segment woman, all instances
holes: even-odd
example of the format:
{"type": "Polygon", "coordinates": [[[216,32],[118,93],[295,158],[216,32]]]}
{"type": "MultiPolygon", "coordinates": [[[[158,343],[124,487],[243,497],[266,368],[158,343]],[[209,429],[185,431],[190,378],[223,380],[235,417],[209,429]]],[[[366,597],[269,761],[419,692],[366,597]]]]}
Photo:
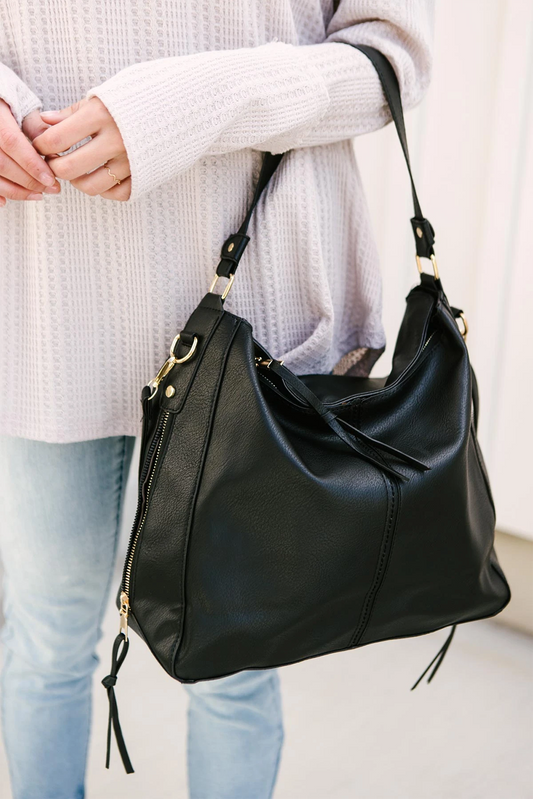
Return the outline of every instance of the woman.
{"type": "MultiPolygon", "coordinates": [[[[116,3],[111,0],[35,3],[28,0],[0,0],[0,105],[1,371],[3,386],[0,413],[0,543],[5,572],[3,730],[15,799],[72,799],[82,797],[90,715],[91,680],[101,620],[108,597],[125,486],[140,415],[139,393],[164,359],[169,344],[209,285],[222,243],[240,224],[264,151],[293,151],[284,161],[254,215],[250,244],[227,307],[251,320],[257,337],[274,354],[299,373],[354,369],[367,372],[384,347],[377,259],[350,138],[383,126],[389,118],[378,79],[367,57],[347,44],[366,43],[383,51],[396,67],[406,108],[419,102],[430,76],[431,0],[220,0],[116,3]]],[[[278,679],[275,671],[255,671],[190,687],[188,760],[190,797],[263,799],[272,795],[283,738],[278,679]]]]}

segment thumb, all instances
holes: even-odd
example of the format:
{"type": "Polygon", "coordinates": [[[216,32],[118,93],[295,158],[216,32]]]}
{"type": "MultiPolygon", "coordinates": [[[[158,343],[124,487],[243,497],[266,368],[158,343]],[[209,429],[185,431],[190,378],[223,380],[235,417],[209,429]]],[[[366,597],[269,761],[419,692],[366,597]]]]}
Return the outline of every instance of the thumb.
{"type": "Polygon", "coordinates": [[[29,113],[24,119],[22,123],[22,130],[29,139],[31,141],[46,130],[50,125],[45,123],[41,118],[40,113],[36,110],[29,113]]]}

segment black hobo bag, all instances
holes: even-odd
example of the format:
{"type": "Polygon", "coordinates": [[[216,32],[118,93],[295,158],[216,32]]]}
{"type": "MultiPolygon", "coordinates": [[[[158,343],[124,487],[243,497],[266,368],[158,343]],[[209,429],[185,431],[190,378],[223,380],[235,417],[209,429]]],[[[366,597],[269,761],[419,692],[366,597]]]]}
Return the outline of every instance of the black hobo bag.
{"type": "MultiPolygon", "coordinates": [[[[476,383],[465,342],[467,326],[461,311],[449,305],[438,275],[432,226],[423,215],[412,183],[415,215],[412,221],[421,281],[409,294],[389,376],[383,379],[330,375],[297,376],[256,342],[249,322],[224,310],[224,301],[249,238],[246,234],[252,211],[283,156],[266,154],[251,206],[240,230],[225,241],[213,284],[171,346],[170,357],[142,393],[143,419],[139,473],[139,500],[119,597],[121,631],[114,643],[111,674],[103,680],[109,696],[108,762],[112,726],[127,772],[132,770],[120,729],[114,690],[117,673],[128,649],[128,626],[137,632],[166,671],[177,680],[188,683],[225,676],[246,669],[265,669],[389,639],[420,635],[460,623],[495,615],[509,602],[510,591],[493,549],[495,514],[488,478],[476,436],[478,405],[476,383]],[[421,257],[432,259],[433,275],[421,272],[421,257]],[[213,292],[219,277],[230,279],[222,295],[213,292]]],[[[398,82],[390,62],[372,47],[358,46],[376,67],[402,144],[412,182],[398,82]]],[[[450,643],[451,635],[435,659],[437,669],[450,643]]]]}

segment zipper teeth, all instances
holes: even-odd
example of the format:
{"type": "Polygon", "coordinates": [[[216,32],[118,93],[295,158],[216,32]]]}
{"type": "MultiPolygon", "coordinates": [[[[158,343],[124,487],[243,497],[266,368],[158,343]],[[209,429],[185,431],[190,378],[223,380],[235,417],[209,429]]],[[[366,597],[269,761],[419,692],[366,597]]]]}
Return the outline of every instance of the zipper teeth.
{"type": "MultiPolygon", "coordinates": [[[[130,582],[133,560],[138,540],[148,512],[148,502],[155,472],[161,450],[164,433],[170,415],[169,411],[164,413],[160,430],[155,459],[151,470],[151,474],[148,483],[145,501],[145,509],[142,517],[134,534],[132,532],[132,539],[130,543],[129,553],[124,570],[123,585],[124,593],[129,597],[130,582]]],[[[142,481],[141,482],[141,493],[142,491],[142,481]]],[[[150,458],[147,458],[148,463],[150,458]]]]}
{"type": "MultiPolygon", "coordinates": [[[[417,362],[419,358],[429,344],[431,340],[437,331],[433,331],[430,335],[426,340],[419,353],[416,359],[417,362]]],[[[394,382],[394,383],[381,389],[378,389],[367,393],[366,396],[369,396],[373,394],[379,393],[384,390],[387,390],[396,385],[397,381],[394,382]]],[[[401,380],[403,380],[407,372],[410,371],[413,366],[414,362],[410,364],[402,375],[401,380]]],[[[327,407],[336,407],[341,401],[336,401],[327,407]]],[[[358,395],[353,395],[345,399],[349,400],[353,398],[358,395]]],[[[398,380],[401,378],[396,378],[398,380]]]]}
{"type": "Polygon", "coordinates": [[[428,337],[423,346],[421,352],[423,352],[428,345],[435,334],[435,331],[433,331],[429,337],[428,337]]]}
{"type": "MultiPolygon", "coordinates": [[[[139,477],[138,486],[138,497],[137,506],[128,544],[126,563],[128,562],[135,535],[139,521],[143,502],[143,489],[144,483],[148,474],[149,468],[154,450],[159,441],[162,425],[162,421],[160,420],[144,459],[143,469],[139,477]]],[[[125,566],[124,568],[122,582],[122,586],[124,589],[125,573],[125,566]]]]}

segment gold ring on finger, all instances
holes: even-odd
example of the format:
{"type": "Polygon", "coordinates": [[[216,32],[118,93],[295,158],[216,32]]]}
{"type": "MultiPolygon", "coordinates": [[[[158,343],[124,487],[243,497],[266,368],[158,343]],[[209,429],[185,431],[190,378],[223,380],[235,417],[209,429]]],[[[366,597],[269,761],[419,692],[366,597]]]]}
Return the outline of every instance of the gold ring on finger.
{"type": "Polygon", "coordinates": [[[109,175],[115,182],[116,186],[121,184],[121,180],[113,173],[111,171],[109,167],[107,167],[107,161],[104,165],[105,169],[106,168],[109,175]]]}

